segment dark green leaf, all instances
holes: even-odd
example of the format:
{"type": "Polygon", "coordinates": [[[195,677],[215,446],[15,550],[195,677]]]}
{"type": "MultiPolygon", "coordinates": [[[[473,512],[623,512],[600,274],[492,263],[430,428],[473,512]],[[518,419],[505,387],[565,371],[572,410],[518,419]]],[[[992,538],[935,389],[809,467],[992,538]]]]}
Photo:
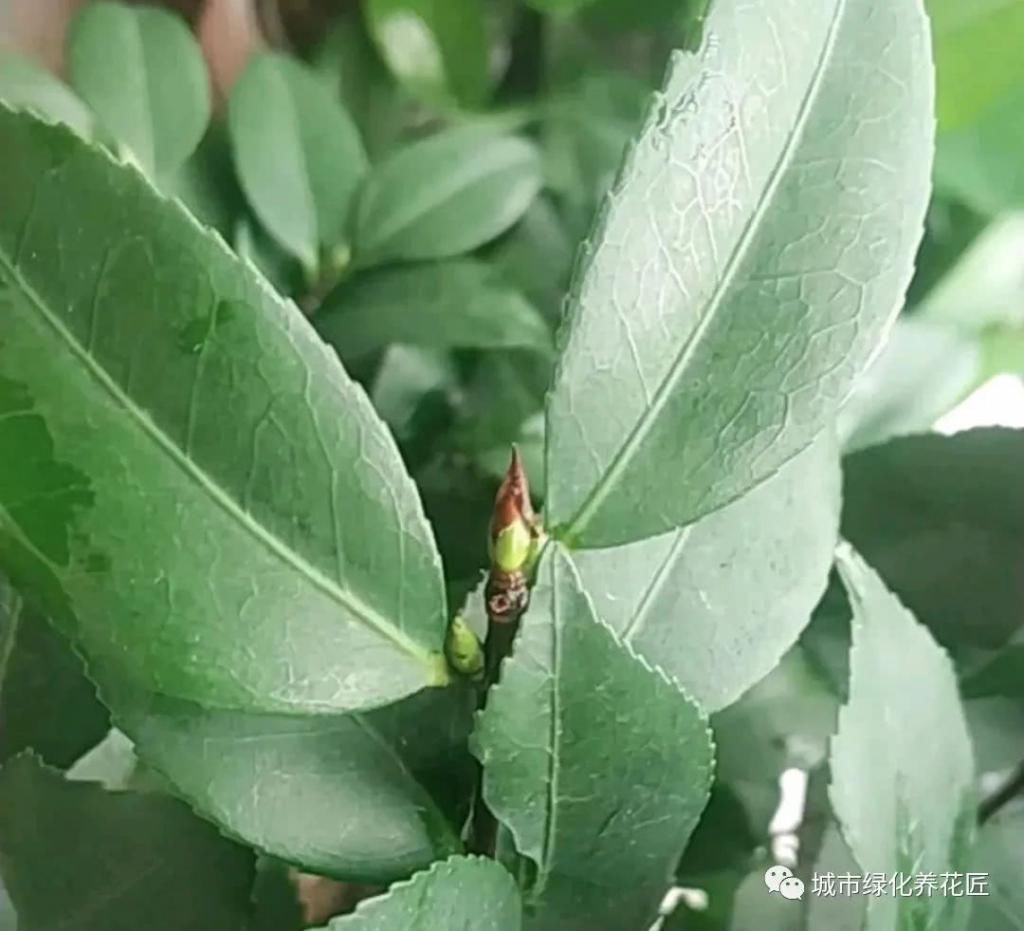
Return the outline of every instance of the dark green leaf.
{"type": "Polygon", "coordinates": [[[74,635],[90,659],[105,660],[147,689],[219,706],[264,710],[344,711],[381,704],[447,679],[441,650],[446,614],[439,559],[419,502],[386,428],[295,307],[283,303],[217,240],[204,234],[180,206],[162,201],[139,175],[61,129],[0,109],[0,146],[7,168],[0,176],[0,446],[20,453],[0,460],[0,560],[16,583],[35,592],[59,628],[74,635]]]}
{"type": "Polygon", "coordinates": [[[98,700],[93,685],[86,677],[82,663],[64,639],[40,616],[21,602],[0,577],[0,764],[27,749],[32,749],[42,760],[63,770],[104,737],[109,728],[107,711],[98,700]]]}
{"type": "Polygon", "coordinates": [[[721,0],[713,5],[700,55],[678,56],[614,187],[574,283],[563,357],[548,405],[548,519],[558,536],[579,547],[623,544],[670,530],[722,507],[778,470],[821,433],[887,331],[909,281],[927,203],[932,141],[932,81],[927,26],[919,0],[829,0],[823,3],[721,0]]]}
{"type": "Polygon", "coordinates": [[[834,440],[827,434],[768,480],[734,503],[682,529],[625,546],[578,552],[574,558],[599,616],[648,661],[664,670],[709,711],[725,707],[771,670],[803,629],[824,589],[838,535],[840,478],[834,440]]]}
{"type": "Polygon", "coordinates": [[[209,119],[211,105],[209,79],[200,48],[183,21],[174,14],[152,7],[130,7],[119,3],[101,2],[85,6],[72,26],[68,50],[68,67],[72,86],[92,108],[101,124],[135,157],[147,172],[162,175],[177,168],[199,144],[209,119]]]}
{"type": "MultiPolygon", "coordinates": [[[[808,897],[807,922],[807,931],[865,931],[864,920],[868,897],[858,894],[837,895],[812,895],[808,897]]],[[[824,877],[855,876],[858,881],[863,877],[863,872],[851,853],[837,825],[832,822],[826,830],[821,850],[814,866],[814,872],[824,877]]]]}
{"type": "Polygon", "coordinates": [[[1013,768],[1024,756],[1024,702],[998,697],[964,701],[964,710],[970,731],[978,771],[982,775],[993,772],[1004,772],[1013,768]]]}
{"type": "Polygon", "coordinates": [[[174,174],[162,180],[162,191],[180,199],[200,222],[217,230],[229,242],[237,225],[246,214],[246,204],[235,174],[226,125],[219,122],[211,125],[197,149],[174,174]]]}
{"type": "Polygon", "coordinates": [[[435,348],[529,348],[548,353],[552,345],[550,330],[540,314],[489,265],[467,258],[370,271],[338,287],[327,299],[316,317],[316,327],[323,337],[336,348],[343,359],[352,359],[384,348],[392,342],[435,348]]]}
{"type": "Polygon", "coordinates": [[[232,90],[229,105],[229,124],[234,157],[242,187],[256,215],[279,243],[311,270],[317,269],[319,246],[336,247],[346,239],[350,203],[366,168],[366,157],[356,126],[328,85],[303,63],[279,53],[263,53],[254,57],[232,90]]]}
{"type": "Polygon", "coordinates": [[[456,103],[469,107],[477,106],[487,97],[489,90],[489,46],[484,5],[477,0],[368,0],[365,8],[369,30],[382,56],[395,76],[412,94],[433,105],[456,103]]]}
{"type": "Polygon", "coordinates": [[[994,648],[1003,645],[1024,623],[1020,608],[1024,600],[1024,497],[1016,493],[1024,470],[1024,431],[985,427],[948,436],[930,435],[903,438],[854,454],[844,461],[843,533],[871,563],[894,592],[943,644],[994,648]]]}
{"type": "Polygon", "coordinates": [[[486,128],[471,125],[447,130],[400,149],[371,171],[360,195],[355,236],[356,260],[363,266],[402,260],[445,258],[468,252],[498,236],[517,222],[539,191],[541,180],[539,156],[533,146],[523,139],[498,135],[486,128]]]}
{"type": "Polygon", "coordinates": [[[510,660],[505,661],[501,682],[492,690],[475,736],[477,754],[484,765],[484,797],[492,810],[512,832],[517,850],[536,865],[536,876],[524,896],[531,929],[646,928],[653,919],[676,862],[708,798],[713,752],[704,713],[663,675],[635,656],[596,617],[566,552],[553,543],[542,558],[536,588],[510,660]]]}
{"type": "Polygon", "coordinates": [[[168,780],[178,794],[227,833],[268,854],[317,872],[351,881],[384,882],[399,878],[461,848],[457,835],[422,783],[440,766],[450,783],[457,779],[458,748],[468,730],[464,697],[448,691],[427,691],[401,703],[366,714],[339,716],[258,715],[208,710],[192,704],[110,686],[103,693],[119,725],[133,738],[140,758],[168,780]]]}
{"type": "Polygon", "coordinates": [[[257,863],[257,871],[252,890],[253,917],[248,931],[302,931],[306,926],[301,905],[298,900],[296,884],[286,864],[262,857],[257,863]]]}
{"type": "Polygon", "coordinates": [[[42,931],[59,928],[75,931],[137,931],[141,926],[156,931],[242,931],[246,928],[250,885],[253,877],[252,854],[220,836],[214,828],[196,818],[183,803],[156,795],[107,791],[96,785],[66,781],[60,774],[42,766],[32,756],[20,756],[0,769],[0,854],[7,890],[17,911],[19,931],[42,931]]]}
{"type": "Polygon", "coordinates": [[[994,103],[1015,87],[1024,85],[1024,61],[1020,54],[1020,39],[1024,32],[1024,5],[1017,0],[996,0],[980,3],[965,3],[960,0],[926,0],[933,27],[937,76],[937,113],[940,129],[944,131],[970,124],[994,103]]]}
{"type": "Polygon", "coordinates": [[[557,321],[561,315],[563,296],[567,287],[574,254],[574,244],[550,199],[540,197],[535,199],[518,224],[495,245],[489,256],[512,284],[519,290],[552,321],[557,321]]]}
{"type": "Polygon", "coordinates": [[[87,139],[92,134],[94,118],[90,111],[74,92],[48,71],[33,60],[6,49],[0,49],[0,99],[13,108],[24,108],[34,111],[44,118],[65,123],[87,139]]]}
{"type": "MultiPolygon", "coordinates": [[[[832,743],[830,796],[850,849],[863,873],[902,874],[965,872],[970,862],[975,820],[974,773],[972,751],[951,662],[926,631],[848,546],[839,551],[838,564],[853,610],[853,638],[849,703],[840,710],[838,732],[832,743]]],[[[890,931],[898,927],[930,927],[953,931],[964,927],[966,899],[947,896],[887,896],[869,897],[864,931],[890,931]]]]}
{"type": "Polygon", "coordinates": [[[419,931],[427,927],[457,931],[520,931],[522,916],[519,893],[511,876],[497,863],[490,859],[460,856],[451,858],[392,887],[386,895],[364,901],[353,914],[333,919],[327,927],[333,931],[419,931]]]}

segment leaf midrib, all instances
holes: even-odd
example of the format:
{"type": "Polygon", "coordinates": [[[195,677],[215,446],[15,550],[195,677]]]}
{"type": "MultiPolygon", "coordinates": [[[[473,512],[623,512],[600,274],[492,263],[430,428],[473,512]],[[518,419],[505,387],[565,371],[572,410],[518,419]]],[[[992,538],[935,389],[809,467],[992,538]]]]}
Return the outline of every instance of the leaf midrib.
{"type": "Polygon", "coordinates": [[[87,351],[24,278],[8,254],[0,249],[0,268],[4,269],[71,353],[138,426],[178,467],[208,493],[211,500],[248,532],[256,540],[358,620],[392,642],[402,651],[423,662],[431,671],[429,678],[433,682],[436,676],[431,652],[413,640],[350,591],[341,587],[292,551],[244,510],[196,463],[185,455],[164,432],[154,419],[137,405],[87,351]]]}
{"type": "Polygon", "coordinates": [[[572,516],[556,533],[559,538],[570,541],[581,533],[626,470],[670,398],[672,392],[700,345],[703,337],[716,318],[752,244],[756,241],[760,223],[786,175],[792,159],[817,100],[834,53],[837,39],[847,11],[848,0],[837,0],[834,15],[808,88],[797,112],[797,117],[759,199],[730,255],[718,285],[708,301],[706,312],[682,347],[655,392],[650,403],[640,416],[602,475],[572,516]]]}
{"type": "MultiPolygon", "coordinates": [[[[477,154],[467,171],[454,176],[449,184],[425,187],[423,195],[417,198],[410,198],[404,209],[396,212],[388,224],[377,227],[375,239],[365,250],[375,254],[388,247],[397,235],[421,221],[426,214],[444,205],[446,201],[489,178],[501,174],[529,161],[533,154],[525,141],[513,137],[501,137],[490,142],[493,148],[505,148],[499,161],[477,154]]],[[[368,210],[366,217],[373,216],[368,210]]]]}

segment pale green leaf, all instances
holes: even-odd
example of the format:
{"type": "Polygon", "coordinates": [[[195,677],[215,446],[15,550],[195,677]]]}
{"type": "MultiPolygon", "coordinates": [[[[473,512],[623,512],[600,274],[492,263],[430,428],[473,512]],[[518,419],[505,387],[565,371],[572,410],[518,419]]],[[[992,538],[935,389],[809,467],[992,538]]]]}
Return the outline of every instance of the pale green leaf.
{"type": "Polygon", "coordinates": [[[399,149],[369,172],[356,209],[355,260],[363,266],[405,260],[444,258],[468,252],[498,236],[518,221],[541,188],[540,159],[534,147],[523,139],[498,135],[488,128],[471,125],[449,129],[399,149]]]}
{"type": "Polygon", "coordinates": [[[448,679],[441,652],[446,616],[439,558],[413,484],[406,474],[392,439],[358,388],[294,306],[285,303],[178,205],[161,200],[141,176],[60,128],[0,109],[0,146],[7,168],[0,175],[0,448],[21,450],[18,459],[0,458],[0,565],[87,654],[151,690],[216,706],[264,710],[344,711],[382,704],[448,679]]]}
{"type": "Polygon", "coordinates": [[[1024,926],[1024,887],[1021,882],[1021,866],[1024,862],[1024,804],[1017,801],[996,814],[980,831],[975,869],[988,875],[988,896],[975,898],[969,927],[971,931],[1020,931],[1024,926]]]}
{"type": "Polygon", "coordinates": [[[160,176],[177,168],[199,144],[210,116],[211,98],[209,79],[201,50],[183,20],[173,13],[152,7],[132,7],[119,3],[101,2],[87,5],[72,24],[68,49],[68,67],[71,84],[93,111],[104,128],[136,158],[146,171],[160,176]]]}
{"type": "Polygon", "coordinates": [[[599,617],[649,662],[664,670],[710,712],[724,707],[769,672],[800,634],[825,587],[839,530],[839,460],[832,437],[827,434],[768,480],[734,503],[680,530],[620,547],[581,551],[573,556],[599,617]]]}
{"type": "MultiPolygon", "coordinates": [[[[862,873],[911,876],[922,873],[966,872],[970,863],[975,821],[974,762],[953,668],[946,654],[866,564],[845,544],[838,553],[838,566],[853,609],[850,700],[840,711],[838,732],[832,743],[830,796],[844,836],[862,873]]],[[[890,931],[898,927],[939,928],[952,931],[965,927],[965,899],[950,896],[914,897],[884,896],[869,898],[864,931],[890,931]]]]}
{"type": "Polygon", "coordinates": [[[937,113],[940,130],[944,131],[964,126],[975,120],[990,106],[1015,87],[1024,85],[1024,61],[1020,54],[1021,38],[1024,34],[1024,4],[1019,0],[976,0],[966,3],[961,0],[927,0],[927,8],[933,24],[937,78],[937,113]]]}
{"type": "Polygon", "coordinates": [[[707,801],[712,765],[712,749],[704,712],[661,673],[651,669],[597,619],[566,552],[553,543],[542,558],[530,608],[522,622],[512,658],[504,662],[501,681],[491,691],[475,735],[476,752],[484,767],[484,799],[511,832],[518,852],[535,864],[535,874],[524,894],[529,929],[646,928],[654,918],[673,869],[707,801]]]}
{"type": "Polygon", "coordinates": [[[318,248],[336,246],[346,239],[350,203],[366,168],[366,156],[356,127],[331,88],[304,64],[281,53],[264,53],[254,56],[232,89],[229,105],[229,125],[234,159],[245,195],[259,219],[279,243],[311,270],[318,266],[318,248]]]}
{"type": "Polygon", "coordinates": [[[332,931],[419,931],[428,927],[453,931],[520,931],[522,917],[519,893],[512,878],[504,868],[492,860],[478,857],[453,857],[394,886],[383,896],[366,900],[351,915],[334,918],[327,927],[332,931]]]}
{"type": "Polygon", "coordinates": [[[110,685],[102,691],[118,723],[134,741],[139,758],[167,779],[176,792],[226,833],[263,852],[308,869],[350,881],[385,882],[397,879],[461,848],[454,830],[421,781],[432,768],[444,770],[446,779],[456,781],[456,748],[468,732],[465,702],[457,695],[428,690],[404,702],[365,714],[341,716],[305,716],[245,714],[204,709],[192,704],[110,685]]]}
{"type": "Polygon", "coordinates": [[[245,931],[254,861],[250,852],[220,836],[214,828],[194,816],[183,803],[159,795],[129,792],[110,792],[94,784],[68,781],[30,756],[20,756],[0,768],[0,854],[7,891],[18,914],[18,931],[134,931],[143,926],[154,931],[245,931]]]}
{"type": "Polygon", "coordinates": [[[73,91],[42,66],[31,59],[7,49],[0,49],[0,99],[13,108],[23,108],[31,110],[44,118],[65,123],[85,138],[92,135],[94,118],[88,108],[73,91]]]}
{"type": "Polygon", "coordinates": [[[898,319],[883,350],[858,382],[839,414],[838,429],[845,451],[851,452],[880,443],[893,437],[927,430],[975,387],[982,371],[981,343],[976,336],[950,325],[931,321],[916,315],[898,319]]]}
{"type": "Polygon", "coordinates": [[[489,48],[485,7],[477,0],[369,0],[365,6],[368,28],[383,58],[398,80],[414,95],[429,103],[442,106],[457,103],[470,108],[482,103],[489,93],[489,48]]]}
{"type": "MultiPolygon", "coordinates": [[[[975,210],[986,214],[995,215],[1008,209],[1024,209],[1024,173],[1021,169],[1020,153],[1024,147],[1024,82],[997,101],[973,123],[941,134],[938,138],[935,167],[935,186],[941,193],[964,202],[975,210]]],[[[1018,48],[1021,40],[1019,34],[1013,40],[1018,48]]]]}
{"type": "Polygon", "coordinates": [[[580,548],[621,544],[667,531],[720,508],[777,471],[822,432],[884,337],[910,279],[928,197],[932,144],[932,71],[928,31],[920,0],[829,0],[811,5],[795,0],[721,0],[713,5],[700,54],[677,57],[613,188],[573,284],[561,363],[548,404],[548,518],[557,536],[580,548]]]}
{"type": "Polygon", "coordinates": [[[478,260],[468,258],[374,270],[341,285],[326,299],[315,320],[319,333],[337,349],[343,361],[386,348],[389,343],[402,343],[432,348],[527,348],[550,353],[552,345],[550,329],[537,310],[499,276],[496,270],[478,260]]]}

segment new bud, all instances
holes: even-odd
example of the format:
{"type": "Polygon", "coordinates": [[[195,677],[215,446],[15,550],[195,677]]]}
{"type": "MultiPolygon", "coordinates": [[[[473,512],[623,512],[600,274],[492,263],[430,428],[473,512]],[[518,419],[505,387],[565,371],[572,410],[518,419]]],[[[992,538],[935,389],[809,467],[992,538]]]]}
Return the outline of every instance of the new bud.
{"type": "Polygon", "coordinates": [[[446,636],[445,649],[446,656],[451,667],[461,674],[475,680],[482,676],[484,668],[484,651],[479,639],[463,619],[461,615],[456,615],[451,622],[446,636]]]}
{"type": "Polygon", "coordinates": [[[531,558],[535,556],[538,528],[537,519],[531,504],[527,478],[517,449],[513,447],[512,457],[507,473],[498,491],[492,516],[489,541],[492,566],[504,573],[516,573],[528,568],[531,558]]]}

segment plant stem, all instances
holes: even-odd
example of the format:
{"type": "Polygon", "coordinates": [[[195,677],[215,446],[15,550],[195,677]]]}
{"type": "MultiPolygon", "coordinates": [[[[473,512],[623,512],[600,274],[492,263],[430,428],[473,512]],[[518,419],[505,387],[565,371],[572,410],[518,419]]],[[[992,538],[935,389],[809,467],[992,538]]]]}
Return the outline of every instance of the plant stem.
{"type": "Polygon", "coordinates": [[[981,801],[978,811],[978,823],[983,825],[1019,794],[1024,794],[1024,761],[1022,761],[1002,785],[998,789],[981,801]]]}

